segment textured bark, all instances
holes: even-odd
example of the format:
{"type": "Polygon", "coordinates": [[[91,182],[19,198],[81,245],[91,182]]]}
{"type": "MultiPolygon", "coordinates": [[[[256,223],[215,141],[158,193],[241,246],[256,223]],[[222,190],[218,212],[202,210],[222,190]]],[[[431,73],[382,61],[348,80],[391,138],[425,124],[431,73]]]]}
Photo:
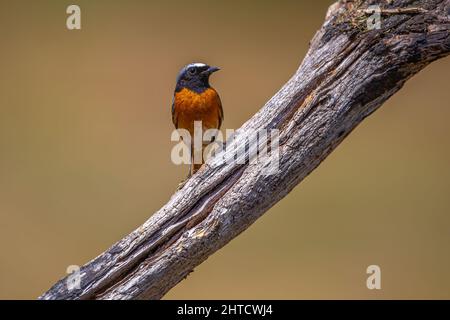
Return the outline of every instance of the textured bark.
{"type": "MultiPolygon", "coordinates": [[[[218,155],[200,169],[166,204],[139,228],[118,242],[105,252],[81,268],[81,288],[68,290],[65,278],[59,281],[39,299],[159,299],[209,256],[247,228],[265,212],[294,188],[329,155],[332,151],[362,120],[373,112],[402,87],[405,81],[436,59],[446,56],[450,50],[450,0],[394,1],[380,1],[382,21],[379,30],[368,30],[366,22],[370,14],[368,6],[378,2],[362,1],[339,1],[330,7],[323,25],[313,38],[308,52],[297,72],[262,108],[236,132],[236,143],[243,144],[252,131],[263,128],[280,130],[279,174],[263,175],[268,162],[257,162],[248,164],[224,163],[218,155]]],[[[231,157],[232,153],[228,150],[219,156],[231,157]]],[[[255,141],[251,140],[249,146],[254,147],[255,141]]]]}

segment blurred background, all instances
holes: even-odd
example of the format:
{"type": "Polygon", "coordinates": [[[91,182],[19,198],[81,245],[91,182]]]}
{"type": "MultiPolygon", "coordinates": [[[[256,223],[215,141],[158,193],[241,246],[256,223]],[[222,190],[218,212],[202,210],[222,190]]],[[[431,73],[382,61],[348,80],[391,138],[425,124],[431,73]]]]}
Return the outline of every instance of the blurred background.
{"type": "MultiPolygon", "coordinates": [[[[0,84],[0,299],[35,299],[66,273],[68,265],[83,265],[141,224],[167,201],[189,168],[175,166],[170,160],[172,126],[170,108],[177,72],[185,63],[200,61],[223,68],[210,79],[214,87],[220,92],[225,112],[224,128],[238,128],[266,102],[290,77],[300,64],[308,48],[309,41],[322,23],[327,7],[334,1],[49,1],[9,1],[0,3],[1,72],[0,84]],[[81,7],[82,31],[66,30],[66,7],[74,2],[81,7]]],[[[408,82],[405,87],[353,132],[324,163],[299,186],[244,233],[207,260],[167,295],[166,299],[187,299],[206,298],[243,299],[450,298],[450,207],[449,84],[450,58],[432,64],[408,82]],[[380,265],[382,290],[367,290],[366,285],[366,267],[372,264],[380,265]]]]}

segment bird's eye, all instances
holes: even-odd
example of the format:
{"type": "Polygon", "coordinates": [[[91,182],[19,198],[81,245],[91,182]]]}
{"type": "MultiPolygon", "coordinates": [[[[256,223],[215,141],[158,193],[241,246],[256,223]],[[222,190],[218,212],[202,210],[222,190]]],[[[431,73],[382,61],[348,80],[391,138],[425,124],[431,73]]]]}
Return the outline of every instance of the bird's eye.
{"type": "Polygon", "coordinates": [[[195,68],[192,68],[188,69],[189,76],[190,75],[195,75],[196,73],[196,69],[195,68]]]}

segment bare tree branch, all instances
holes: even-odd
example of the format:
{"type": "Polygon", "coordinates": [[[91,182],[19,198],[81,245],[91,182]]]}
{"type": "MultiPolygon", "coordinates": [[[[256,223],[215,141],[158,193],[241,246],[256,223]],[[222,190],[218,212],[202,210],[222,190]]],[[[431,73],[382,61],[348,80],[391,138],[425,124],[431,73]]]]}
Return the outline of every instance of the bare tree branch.
{"type": "MultiPolygon", "coordinates": [[[[244,144],[253,131],[263,128],[280,130],[279,174],[264,175],[268,162],[239,164],[235,162],[224,163],[222,156],[233,157],[233,151],[228,150],[214,158],[189,180],[182,189],[172,196],[168,203],[152,216],[140,227],[114,245],[108,250],[81,268],[81,288],[69,290],[63,278],[39,299],[159,299],[208,257],[246,229],[272,206],[287,194],[324,160],[355,127],[402,87],[405,81],[436,59],[446,56],[450,50],[450,0],[380,1],[383,12],[380,29],[368,30],[367,21],[369,14],[367,9],[373,1],[339,1],[330,7],[323,25],[313,38],[308,52],[297,72],[261,109],[236,132],[237,145],[244,144]]],[[[251,139],[250,148],[257,143],[251,139]]]]}

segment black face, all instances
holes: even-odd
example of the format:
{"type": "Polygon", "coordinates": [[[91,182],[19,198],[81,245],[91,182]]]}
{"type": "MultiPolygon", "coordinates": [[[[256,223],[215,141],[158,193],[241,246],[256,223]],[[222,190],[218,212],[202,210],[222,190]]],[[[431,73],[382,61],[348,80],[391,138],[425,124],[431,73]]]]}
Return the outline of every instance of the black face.
{"type": "Polygon", "coordinates": [[[185,88],[189,89],[198,93],[201,93],[210,87],[209,82],[209,76],[214,72],[220,70],[219,68],[210,66],[202,63],[192,63],[182,68],[178,75],[177,79],[176,92],[177,92],[185,88]]]}

